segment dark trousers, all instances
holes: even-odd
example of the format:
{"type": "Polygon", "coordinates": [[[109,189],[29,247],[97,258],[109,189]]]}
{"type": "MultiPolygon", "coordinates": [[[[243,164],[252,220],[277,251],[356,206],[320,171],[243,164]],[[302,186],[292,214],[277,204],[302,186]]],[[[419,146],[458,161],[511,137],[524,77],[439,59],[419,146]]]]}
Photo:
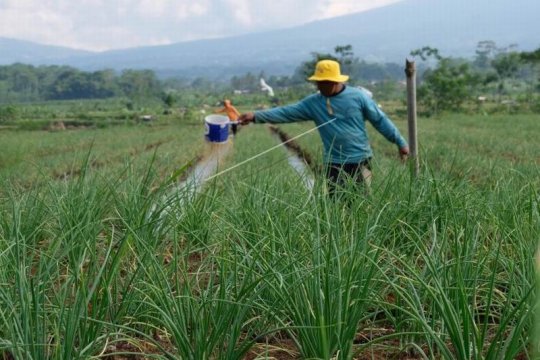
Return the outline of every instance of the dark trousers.
{"type": "Polygon", "coordinates": [[[371,168],[370,159],[367,159],[358,163],[349,163],[343,164],[331,163],[326,166],[326,176],[329,193],[333,197],[339,188],[343,188],[346,184],[350,182],[363,185],[365,187],[369,187],[371,180],[371,168]]]}

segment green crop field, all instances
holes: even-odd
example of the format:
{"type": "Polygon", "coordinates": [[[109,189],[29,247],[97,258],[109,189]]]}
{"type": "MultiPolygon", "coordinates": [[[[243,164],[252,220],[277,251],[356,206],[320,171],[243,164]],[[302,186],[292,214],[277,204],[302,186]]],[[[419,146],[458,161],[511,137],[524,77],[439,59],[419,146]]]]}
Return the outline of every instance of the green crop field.
{"type": "MultiPolygon", "coordinates": [[[[198,160],[208,157],[211,149],[203,140],[204,126],[199,119],[190,122],[160,118],[152,124],[128,123],[102,127],[81,127],[59,131],[0,129],[0,358],[11,359],[263,359],[533,359],[539,340],[534,337],[537,319],[535,257],[540,231],[540,117],[536,115],[446,115],[437,118],[419,118],[421,173],[413,178],[409,165],[398,162],[397,149],[369,128],[375,154],[373,183],[370,192],[348,186],[342,199],[329,199],[320,180],[321,144],[315,131],[299,138],[296,142],[311,157],[316,186],[310,192],[287,162],[287,152],[281,148],[259,155],[279,142],[264,124],[242,127],[213,178],[196,194],[178,186],[198,160]]],[[[282,125],[281,129],[292,137],[309,130],[311,123],[282,125]]],[[[406,134],[406,122],[397,118],[396,124],[406,134]]]]}

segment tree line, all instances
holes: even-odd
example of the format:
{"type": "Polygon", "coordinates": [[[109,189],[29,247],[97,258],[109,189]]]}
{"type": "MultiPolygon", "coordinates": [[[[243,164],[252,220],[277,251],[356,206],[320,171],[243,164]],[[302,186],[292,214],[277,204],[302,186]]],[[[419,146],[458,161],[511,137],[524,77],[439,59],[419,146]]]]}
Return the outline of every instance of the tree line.
{"type": "MultiPolygon", "coordinates": [[[[351,45],[338,45],[332,53],[312,53],[311,58],[299,64],[290,76],[266,76],[264,71],[226,78],[219,82],[203,78],[189,80],[176,78],[159,79],[152,70],[125,70],[119,73],[109,69],[87,72],[68,66],[36,66],[21,64],[0,66],[0,104],[54,100],[87,99],[100,99],[122,97],[135,101],[139,99],[160,99],[169,107],[174,103],[180,104],[183,96],[190,96],[194,93],[224,93],[236,90],[256,92],[260,90],[259,78],[263,78],[282,95],[306,85],[306,78],[312,74],[316,62],[321,59],[334,59],[341,63],[343,73],[350,75],[350,85],[369,87],[379,100],[397,99],[405,89],[398,84],[405,78],[403,65],[391,63],[381,64],[367,62],[356,57],[351,45]]],[[[444,56],[437,49],[428,46],[411,51],[410,55],[417,59],[418,77],[418,100],[430,114],[448,110],[459,111],[465,103],[488,97],[500,101],[518,94],[521,102],[528,102],[533,110],[537,108],[540,113],[540,49],[532,52],[519,52],[516,45],[500,47],[494,41],[480,41],[473,59],[467,59],[444,56]]]]}
{"type": "Polygon", "coordinates": [[[159,96],[162,90],[161,84],[152,70],[126,70],[119,74],[112,70],[108,69],[91,72],[82,71],[72,67],[64,66],[35,66],[17,63],[12,65],[0,66],[0,103],[57,100],[84,99],[101,99],[115,97],[141,98],[159,96]]]}
{"type": "Polygon", "coordinates": [[[427,46],[422,48],[411,51],[410,55],[429,65],[420,77],[420,85],[418,91],[418,98],[430,113],[435,113],[448,110],[459,111],[466,102],[474,101],[478,103],[486,101],[489,97],[496,102],[506,101],[508,103],[518,100],[523,103],[528,103],[533,111],[540,112],[540,100],[538,96],[540,92],[540,49],[530,52],[517,52],[517,44],[499,48],[494,41],[480,41],[477,46],[475,56],[472,60],[450,57],[441,55],[438,49],[427,46]]]}
{"type": "MultiPolygon", "coordinates": [[[[256,91],[260,88],[259,81],[263,77],[268,83],[277,88],[287,88],[305,84],[306,75],[305,64],[300,64],[291,76],[267,76],[263,70],[258,73],[249,72],[241,76],[226,77],[220,82],[199,77],[191,80],[176,78],[159,79],[153,70],[125,70],[120,73],[110,69],[88,72],[67,66],[35,66],[18,63],[11,65],[0,66],[0,103],[12,103],[55,100],[90,99],[100,99],[118,97],[126,97],[132,99],[153,97],[158,98],[166,97],[169,90],[215,91],[221,92],[235,90],[256,91]]],[[[390,63],[384,64],[369,63],[362,60],[355,59],[345,70],[351,70],[353,78],[359,78],[371,81],[396,80],[402,77],[402,70],[399,65],[390,63]]],[[[328,58],[334,58],[331,54],[327,54],[328,58]]]]}
{"type": "MultiPolygon", "coordinates": [[[[500,47],[492,40],[478,42],[474,57],[470,59],[443,56],[438,49],[427,46],[411,51],[409,55],[417,60],[418,100],[427,115],[445,111],[460,111],[466,103],[480,103],[487,100],[510,103],[516,101],[527,104],[533,111],[540,112],[540,49],[530,52],[519,52],[516,45],[500,47]]],[[[405,80],[404,65],[390,63],[384,64],[369,63],[356,57],[351,45],[340,45],[335,47],[332,53],[312,53],[311,58],[301,63],[295,70],[293,75],[288,77],[269,77],[266,82],[277,87],[291,87],[305,83],[305,79],[312,74],[316,63],[322,59],[332,59],[340,62],[343,73],[350,75],[349,85],[367,87],[374,92],[378,100],[396,99],[403,96],[404,88],[397,85],[405,80]]],[[[257,75],[250,73],[243,76],[236,76],[231,80],[234,88],[251,90],[258,88],[258,79],[265,76],[263,72],[257,75]]]]}

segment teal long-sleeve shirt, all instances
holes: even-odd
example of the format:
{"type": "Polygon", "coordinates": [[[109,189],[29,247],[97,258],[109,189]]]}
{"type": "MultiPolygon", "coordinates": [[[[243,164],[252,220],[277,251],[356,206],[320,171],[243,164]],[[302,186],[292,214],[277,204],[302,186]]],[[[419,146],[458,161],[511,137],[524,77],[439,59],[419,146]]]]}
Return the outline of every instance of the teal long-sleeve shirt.
{"type": "Polygon", "coordinates": [[[360,90],[346,85],[343,91],[333,96],[326,97],[318,93],[309,96],[295,104],[255,112],[255,123],[272,123],[276,124],[312,120],[319,126],[318,130],[324,146],[324,163],[334,163],[338,164],[357,163],[367,159],[373,156],[366,129],[365,120],[369,121],[387,140],[395,144],[400,148],[408,145],[394,124],[369,96],[360,90]]]}

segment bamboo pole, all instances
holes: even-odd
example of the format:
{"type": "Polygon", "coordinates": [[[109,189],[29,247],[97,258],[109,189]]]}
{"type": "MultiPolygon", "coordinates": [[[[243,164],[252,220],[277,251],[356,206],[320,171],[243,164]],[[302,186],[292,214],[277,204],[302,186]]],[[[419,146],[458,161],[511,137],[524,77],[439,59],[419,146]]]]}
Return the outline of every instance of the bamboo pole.
{"type": "Polygon", "coordinates": [[[418,139],[417,138],[417,119],[416,86],[416,71],[415,62],[407,59],[406,62],[405,71],[407,79],[407,99],[408,121],[408,139],[410,150],[410,154],[411,158],[414,162],[414,174],[416,178],[419,173],[418,139]]]}

